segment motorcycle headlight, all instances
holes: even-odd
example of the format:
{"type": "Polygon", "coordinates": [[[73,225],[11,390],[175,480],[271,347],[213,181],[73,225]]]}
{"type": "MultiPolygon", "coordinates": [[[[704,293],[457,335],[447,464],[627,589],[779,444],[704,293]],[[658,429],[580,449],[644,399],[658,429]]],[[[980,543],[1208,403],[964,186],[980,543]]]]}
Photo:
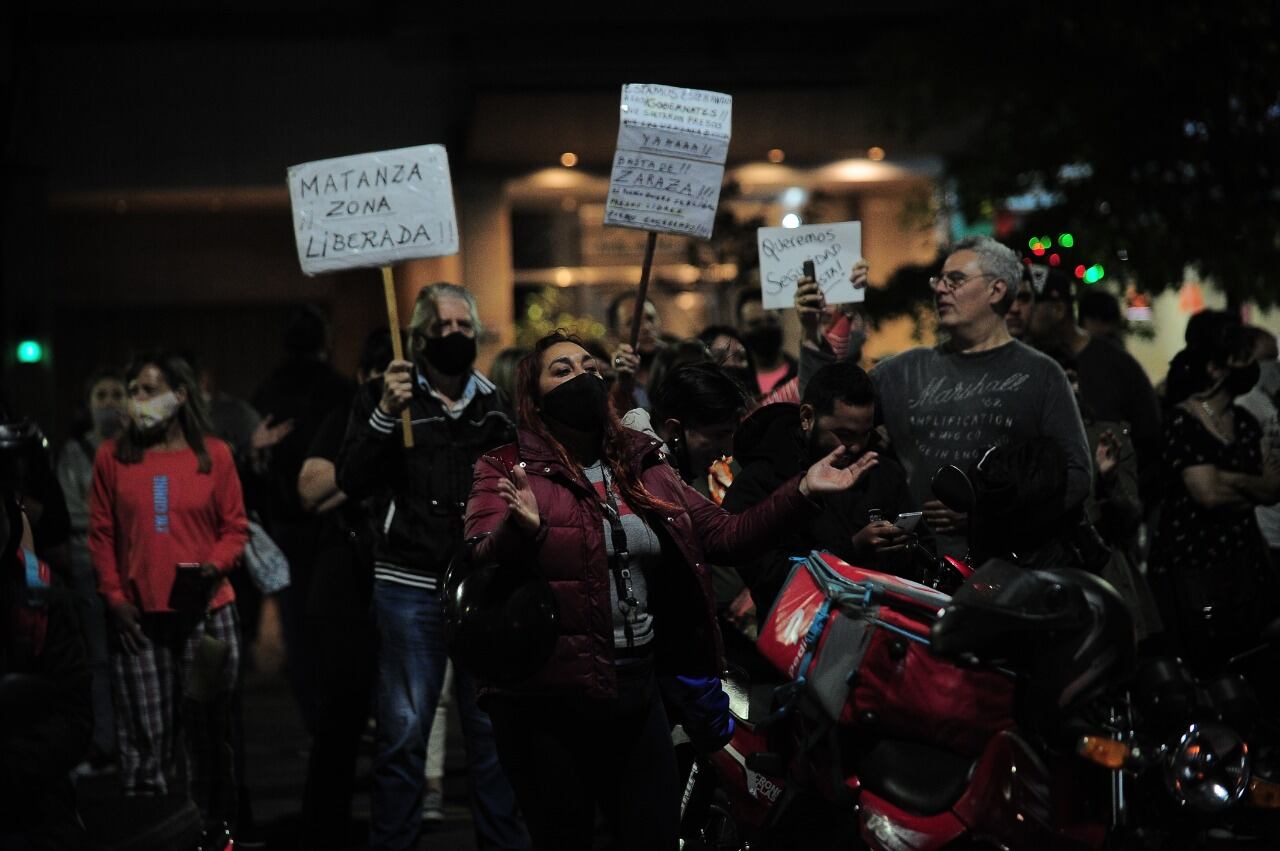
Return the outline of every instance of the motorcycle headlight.
{"type": "Polygon", "coordinates": [[[1231,728],[1219,723],[1193,724],[1170,751],[1166,767],[1166,779],[1173,794],[1181,803],[1201,812],[1218,812],[1237,804],[1248,790],[1251,769],[1247,743],[1231,728]]]}

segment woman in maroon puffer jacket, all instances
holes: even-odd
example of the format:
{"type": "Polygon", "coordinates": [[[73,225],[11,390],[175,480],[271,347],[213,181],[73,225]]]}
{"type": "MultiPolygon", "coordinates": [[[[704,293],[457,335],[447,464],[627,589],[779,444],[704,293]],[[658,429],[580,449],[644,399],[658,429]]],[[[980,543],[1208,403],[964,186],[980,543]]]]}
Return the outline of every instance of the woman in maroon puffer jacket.
{"type": "Polygon", "coordinates": [[[683,483],[654,439],[621,426],[607,405],[605,384],[591,355],[572,338],[558,332],[543,339],[519,365],[517,379],[518,443],[489,453],[479,460],[466,520],[466,537],[483,536],[475,545],[476,561],[492,560],[538,573],[550,583],[560,610],[560,635],[549,661],[516,689],[490,691],[487,700],[501,761],[517,795],[537,848],[590,850],[596,804],[604,810],[618,848],[675,849],[678,845],[679,788],[668,722],[656,689],[654,673],[717,676],[723,665],[707,560],[731,563],[768,545],[778,530],[814,508],[812,499],[850,487],[876,461],[871,453],[843,470],[833,466],[838,450],[779,488],[770,498],[741,515],[729,515],[683,483]]]}

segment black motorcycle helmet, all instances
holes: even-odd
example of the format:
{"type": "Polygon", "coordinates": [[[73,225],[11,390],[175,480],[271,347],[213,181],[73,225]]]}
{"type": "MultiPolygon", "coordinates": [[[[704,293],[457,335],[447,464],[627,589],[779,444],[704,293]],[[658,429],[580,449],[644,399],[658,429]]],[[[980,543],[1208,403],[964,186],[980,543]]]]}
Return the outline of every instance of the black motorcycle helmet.
{"type": "Polygon", "coordinates": [[[477,563],[473,557],[473,541],[469,541],[459,550],[445,573],[443,598],[446,642],[451,656],[458,664],[481,680],[500,686],[514,685],[535,673],[550,657],[559,634],[559,610],[549,584],[542,578],[530,573],[492,563],[477,563]]]}
{"type": "Polygon", "coordinates": [[[13,493],[23,493],[38,477],[38,469],[49,466],[47,441],[38,424],[26,419],[14,421],[0,421],[0,488],[13,493]]]}
{"type": "Polygon", "coordinates": [[[1136,661],[1136,634],[1132,614],[1119,594],[1107,581],[1078,569],[1031,570],[994,558],[979,569],[956,593],[932,628],[932,645],[935,652],[980,663],[1007,665],[1024,674],[1025,696],[1034,711],[1047,719],[1063,715],[1132,672],[1136,661]]]}

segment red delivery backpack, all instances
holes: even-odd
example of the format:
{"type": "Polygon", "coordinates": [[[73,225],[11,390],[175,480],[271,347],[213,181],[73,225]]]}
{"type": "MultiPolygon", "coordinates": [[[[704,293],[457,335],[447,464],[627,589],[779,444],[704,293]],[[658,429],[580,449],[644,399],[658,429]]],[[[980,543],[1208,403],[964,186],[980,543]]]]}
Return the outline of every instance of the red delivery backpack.
{"type": "Polygon", "coordinates": [[[962,668],[930,651],[929,630],[950,597],[921,584],[887,574],[850,565],[829,553],[816,551],[806,558],[797,560],[779,596],[762,625],[757,645],[762,654],[792,681],[781,689],[783,714],[802,692],[812,698],[832,721],[899,738],[917,739],[965,755],[977,756],[993,734],[1013,726],[1014,682],[997,671],[962,668]]]}

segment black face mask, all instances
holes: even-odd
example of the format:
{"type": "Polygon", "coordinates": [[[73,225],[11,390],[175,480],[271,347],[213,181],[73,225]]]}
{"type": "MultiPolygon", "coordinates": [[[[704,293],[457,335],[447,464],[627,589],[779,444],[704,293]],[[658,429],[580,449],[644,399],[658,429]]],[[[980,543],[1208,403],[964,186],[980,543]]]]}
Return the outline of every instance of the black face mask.
{"type": "Polygon", "coordinates": [[[547,393],[542,399],[541,414],[544,420],[549,419],[582,432],[596,432],[602,430],[607,414],[607,390],[604,381],[592,373],[584,373],[560,384],[547,393]]]}
{"type": "Polygon", "coordinates": [[[770,361],[776,358],[782,346],[783,338],[783,331],[781,327],[775,325],[754,329],[743,334],[743,343],[759,360],[770,361]]]}
{"type": "Polygon", "coordinates": [[[1261,372],[1261,366],[1256,361],[1244,367],[1232,368],[1224,382],[1224,386],[1233,397],[1244,395],[1253,389],[1259,380],[1261,372]]]}
{"type": "Polygon", "coordinates": [[[476,355],[476,340],[461,333],[452,333],[441,337],[423,337],[422,354],[427,363],[445,375],[456,376],[466,373],[474,362],[476,355]]]}

